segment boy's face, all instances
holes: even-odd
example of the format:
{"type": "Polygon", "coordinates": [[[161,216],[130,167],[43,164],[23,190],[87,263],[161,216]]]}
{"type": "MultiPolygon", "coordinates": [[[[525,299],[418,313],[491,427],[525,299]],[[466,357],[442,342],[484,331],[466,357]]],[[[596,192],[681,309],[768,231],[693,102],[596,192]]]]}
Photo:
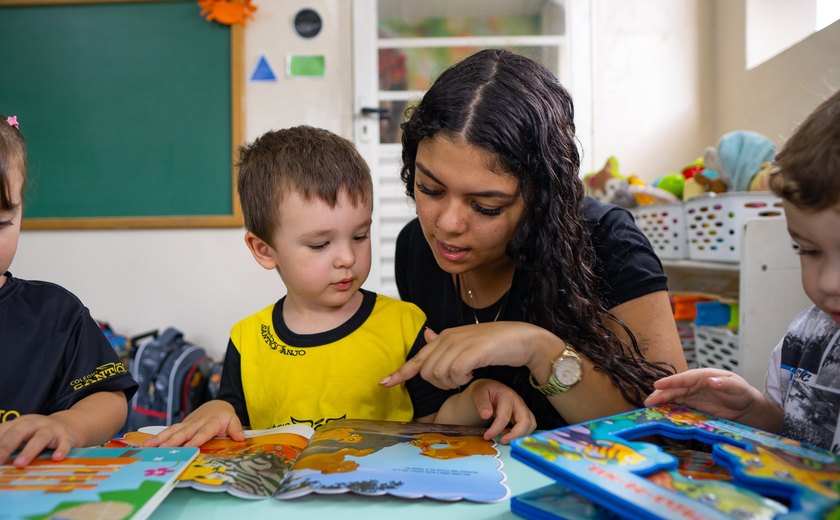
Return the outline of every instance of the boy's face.
{"type": "Polygon", "coordinates": [[[22,212],[21,196],[22,176],[16,168],[10,168],[9,191],[10,195],[13,199],[14,207],[8,210],[0,210],[0,287],[4,284],[6,279],[3,275],[9,268],[14,258],[19,240],[22,212]]]}
{"type": "Polygon", "coordinates": [[[817,307],[831,316],[840,325],[840,205],[817,211],[803,211],[787,201],[783,201],[788,230],[798,249],[800,257],[803,287],[807,295],[817,307]]]}
{"type": "Polygon", "coordinates": [[[278,225],[264,261],[258,260],[266,268],[276,267],[279,271],[287,290],[287,297],[298,305],[318,310],[339,308],[348,303],[365,281],[369,273],[371,264],[371,249],[370,236],[372,209],[370,203],[353,205],[345,193],[341,194],[334,209],[320,200],[313,199],[306,202],[296,191],[282,198],[278,225]]]}

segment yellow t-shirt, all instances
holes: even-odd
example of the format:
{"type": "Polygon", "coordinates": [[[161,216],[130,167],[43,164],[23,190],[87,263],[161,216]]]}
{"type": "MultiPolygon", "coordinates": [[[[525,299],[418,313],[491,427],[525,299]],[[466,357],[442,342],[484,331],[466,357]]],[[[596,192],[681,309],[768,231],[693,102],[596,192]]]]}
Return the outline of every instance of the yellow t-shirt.
{"type": "Polygon", "coordinates": [[[364,298],[361,307],[354,316],[338,328],[318,334],[299,335],[292,332],[282,322],[282,312],[275,312],[276,305],[282,305],[282,300],[239,322],[232,329],[231,342],[240,354],[241,380],[251,429],[260,429],[289,424],[304,423],[314,427],[339,418],[358,418],[382,420],[408,421],[413,418],[413,410],[408,393],[404,385],[388,389],[380,386],[379,381],[402,365],[415,342],[421,340],[426,319],[424,313],[415,305],[366,291],[362,291],[364,298]],[[280,323],[274,323],[275,313],[280,323]]]}

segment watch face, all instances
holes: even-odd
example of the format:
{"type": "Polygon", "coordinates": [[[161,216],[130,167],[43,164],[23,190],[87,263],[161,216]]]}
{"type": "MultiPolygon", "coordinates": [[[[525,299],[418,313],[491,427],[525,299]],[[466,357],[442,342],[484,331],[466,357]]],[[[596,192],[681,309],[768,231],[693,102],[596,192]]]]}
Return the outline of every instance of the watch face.
{"type": "Polygon", "coordinates": [[[555,364],[555,375],[560,383],[565,386],[569,386],[573,385],[579,381],[581,377],[581,367],[578,360],[570,357],[565,357],[555,364]]]}

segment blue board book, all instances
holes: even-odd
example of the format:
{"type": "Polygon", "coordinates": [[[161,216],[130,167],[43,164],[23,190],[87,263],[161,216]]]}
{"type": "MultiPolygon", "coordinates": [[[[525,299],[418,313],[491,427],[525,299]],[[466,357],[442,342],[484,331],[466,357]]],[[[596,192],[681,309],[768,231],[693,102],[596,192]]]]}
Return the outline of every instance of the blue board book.
{"type": "MultiPolygon", "coordinates": [[[[825,450],[675,405],[639,409],[597,420],[534,434],[514,441],[511,448],[512,456],[556,480],[562,486],[606,510],[594,512],[592,518],[609,518],[607,511],[626,518],[749,519],[795,519],[840,518],[840,458],[825,450]]],[[[513,512],[529,518],[563,518],[564,508],[552,506],[537,508],[535,504],[545,505],[555,498],[546,498],[546,494],[561,492],[551,486],[531,493],[542,493],[540,501],[525,493],[512,499],[513,512]]]]}
{"type": "Polygon", "coordinates": [[[9,464],[0,464],[0,515],[3,519],[44,518],[113,518],[139,520],[148,516],[173,488],[180,473],[198,454],[198,448],[79,448],[72,450],[65,460],[52,461],[49,454],[42,455],[23,469],[9,464]]]}
{"type": "Polygon", "coordinates": [[[511,511],[521,517],[536,520],[590,520],[594,519],[607,520],[614,520],[620,517],[577,493],[559,484],[553,484],[514,496],[511,500],[511,511]]]}

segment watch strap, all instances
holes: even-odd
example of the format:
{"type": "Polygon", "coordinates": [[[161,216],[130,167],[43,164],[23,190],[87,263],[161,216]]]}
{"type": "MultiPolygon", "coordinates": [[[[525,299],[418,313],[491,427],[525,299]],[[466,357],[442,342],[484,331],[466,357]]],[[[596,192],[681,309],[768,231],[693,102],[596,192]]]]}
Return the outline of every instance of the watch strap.
{"type": "Polygon", "coordinates": [[[548,380],[545,384],[539,385],[534,378],[533,374],[529,374],[530,385],[547,397],[549,397],[569,391],[576,382],[571,385],[565,385],[560,382],[555,373],[555,365],[565,358],[571,358],[576,359],[580,364],[580,356],[571,346],[567,345],[562,354],[552,361],[551,366],[552,370],[548,380]]]}
{"type": "Polygon", "coordinates": [[[553,372],[545,385],[538,385],[534,379],[532,373],[530,376],[530,384],[541,393],[547,397],[550,397],[567,391],[571,389],[571,386],[562,385],[553,372]]]}

